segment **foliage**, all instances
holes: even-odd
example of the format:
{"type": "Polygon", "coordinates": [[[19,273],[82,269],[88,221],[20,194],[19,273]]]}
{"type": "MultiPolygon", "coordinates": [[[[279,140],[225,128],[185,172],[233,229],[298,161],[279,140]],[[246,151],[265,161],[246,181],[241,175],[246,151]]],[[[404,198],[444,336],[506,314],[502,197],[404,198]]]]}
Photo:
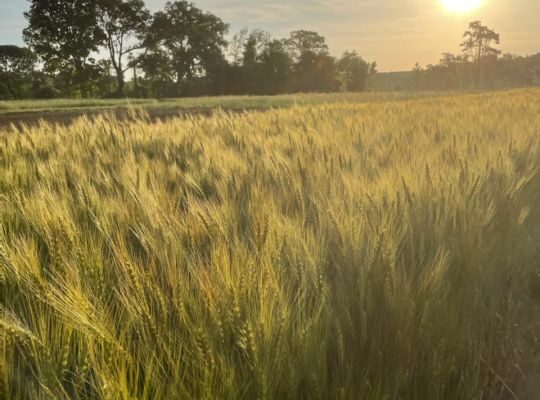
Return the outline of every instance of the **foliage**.
{"type": "Polygon", "coordinates": [[[163,10],[150,15],[143,0],[44,0],[31,0],[30,10],[25,14],[30,26],[23,32],[30,49],[44,62],[33,66],[40,73],[17,75],[17,81],[0,76],[0,98],[30,97],[152,97],[159,98],[228,95],[274,95],[287,93],[380,90],[447,90],[496,89],[540,85],[540,65],[536,56],[521,57],[501,54],[492,44],[500,44],[499,34],[478,21],[472,21],[463,36],[462,55],[444,53],[439,64],[416,69],[410,72],[376,74],[376,62],[368,63],[354,51],[347,51],[339,59],[332,56],[324,36],[311,30],[295,30],[285,39],[274,38],[267,32],[257,29],[252,30],[242,29],[227,42],[228,25],[217,16],[183,0],[167,2],[163,10]],[[131,78],[126,82],[125,74],[129,69],[131,78]],[[9,90],[7,81],[16,82],[9,90]],[[16,94],[15,86],[22,89],[16,94]]]}
{"type": "MultiPolygon", "coordinates": [[[[25,31],[26,40],[45,61],[45,71],[50,73],[59,84],[59,89],[68,96],[91,96],[99,92],[104,98],[113,95],[121,97],[126,93],[136,96],[170,97],[227,94],[276,94],[294,92],[330,92],[339,88],[335,59],[331,56],[324,37],[316,32],[304,30],[292,31],[288,39],[273,39],[269,33],[256,29],[252,31],[243,30],[234,36],[230,44],[224,39],[229,27],[220,18],[186,1],[169,2],[151,17],[142,0],[100,0],[91,2],[82,0],[73,3],[62,0],[33,1],[27,15],[29,26],[25,31]],[[93,58],[103,49],[108,53],[108,59],[97,61],[93,58]],[[128,69],[133,69],[133,80],[126,85],[124,75],[128,69]],[[79,35],[84,31],[92,33],[79,40],[71,40],[72,35],[79,35]],[[111,69],[116,77],[116,85],[112,84],[111,69]],[[56,24],[62,25],[63,30],[55,31],[56,24]],[[225,51],[229,51],[230,61],[225,58],[225,51]]],[[[343,85],[346,90],[364,90],[366,77],[362,62],[350,59],[346,67],[347,60],[343,60],[339,80],[348,79],[343,85]]]]}
{"type": "Polygon", "coordinates": [[[304,53],[312,53],[318,55],[329,55],[329,50],[325,38],[316,32],[303,30],[299,30],[291,32],[290,36],[285,42],[293,59],[298,62],[304,53]]]}
{"type": "Polygon", "coordinates": [[[259,80],[264,86],[263,93],[272,94],[286,93],[291,91],[290,83],[291,81],[293,61],[287,52],[286,44],[281,40],[274,39],[268,42],[260,55],[261,71],[261,79],[259,80]]]}
{"type": "Polygon", "coordinates": [[[490,46],[492,43],[499,44],[500,42],[500,35],[486,26],[482,25],[481,21],[474,21],[469,24],[468,30],[462,35],[465,39],[461,46],[464,53],[469,57],[473,59],[476,64],[476,86],[477,88],[481,87],[483,78],[482,74],[484,61],[495,58],[501,53],[501,51],[490,46]]]}
{"type": "Polygon", "coordinates": [[[141,59],[141,65],[144,71],[152,78],[156,78],[171,82],[177,86],[178,94],[182,94],[182,86],[185,82],[201,76],[215,76],[219,67],[225,62],[222,49],[226,43],[224,36],[228,30],[228,26],[221,19],[210,13],[204,12],[187,1],[167,2],[165,10],[156,13],[146,35],[144,45],[150,50],[141,59]],[[158,70],[160,75],[155,75],[158,70]]]}
{"type": "Polygon", "coordinates": [[[0,98],[15,99],[20,99],[27,96],[25,96],[29,89],[28,84],[34,69],[35,57],[31,50],[11,45],[0,45],[0,98]]]}
{"type": "Polygon", "coordinates": [[[338,87],[338,81],[336,77],[336,69],[335,60],[332,56],[322,53],[316,53],[309,51],[301,53],[299,60],[294,66],[294,87],[295,91],[304,92],[329,92],[336,91],[338,87]]]}
{"type": "MultiPolygon", "coordinates": [[[[430,65],[425,68],[418,66],[409,74],[396,74],[398,80],[388,87],[383,86],[385,80],[390,82],[390,77],[380,76],[375,88],[385,90],[395,90],[399,84],[401,89],[415,90],[465,90],[477,88],[477,83],[478,72],[477,65],[465,57],[445,54],[438,65],[430,65]]],[[[540,86],[540,53],[533,55],[527,56],[518,56],[510,54],[505,54],[501,57],[484,59],[481,67],[482,75],[480,89],[504,89],[520,87],[540,86]]]]}
{"type": "Polygon", "coordinates": [[[124,58],[142,47],[140,43],[129,43],[136,38],[141,40],[145,33],[151,18],[149,11],[146,8],[143,0],[99,0],[98,3],[97,23],[103,33],[106,47],[109,53],[111,64],[116,74],[117,80],[117,85],[116,94],[120,96],[124,96],[124,84],[125,86],[124,73],[132,67],[132,64],[124,65],[124,58]]]}
{"type": "Polygon", "coordinates": [[[540,200],[540,159],[538,90],[399,102],[339,103],[237,115],[219,113],[208,118],[190,117],[149,125],[144,118],[122,123],[106,116],[92,122],[83,118],[68,128],[45,125],[0,137],[0,398],[157,399],[338,399],[440,400],[497,398],[505,389],[501,383],[520,352],[513,331],[528,299],[523,285],[529,269],[538,268],[540,200]]]}
{"type": "Polygon", "coordinates": [[[286,93],[291,91],[293,61],[283,40],[272,39],[269,33],[259,30],[248,31],[242,29],[233,39],[230,45],[229,52],[232,61],[228,69],[225,89],[225,93],[275,94],[286,93]]]}
{"type": "Polygon", "coordinates": [[[47,72],[56,73],[62,77],[64,89],[70,94],[75,95],[74,91],[84,95],[92,94],[91,84],[100,73],[92,54],[97,51],[103,39],[103,33],[97,26],[98,10],[96,1],[88,0],[75,0],[71,1],[59,0],[32,0],[29,11],[24,13],[30,25],[24,30],[25,40],[43,61],[47,72]]]}
{"type": "Polygon", "coordinates": [[[370,87],[377,90],[437,90],[504,89],[520,87],[540,86],[540,53],[527,56],[518,56],[510,54],[505,54],[500,58],[501,51],[492,47],[493,43],[500,44],[500,35],[488,27],[482,25],[480,21],[474,21],[469,24],[469,28],[463,35],[466,39],[461,46],[464,54],[458,55],[443,53],[440,62],[436,65],[429,65],[423,69],[417,62],[410,74],[406,72],[380,74],[370,76],[370,87]]]}
{"type": "Polygon", "coordinates": [[[491,43],[500,44],[500,35],[486,26],[482,25],[481,21],[474,21],[470,23],[468,28],[463,35],[465,39],[461,45],[463,52],[476,61],[489,57],[500,55],[500,50],[491,47],[491,43]]]}
{"type": "Polygon", "coordinates": [[[351,52],[345,52],[337,62],[336,66],[338,79],[343,90],[356,92],[357,91],[362,91],[366,90],[367,81],[369,74],[374,72],[373,70],[374,66],[371,64],[363,60],[355,51],[351,52]]]}

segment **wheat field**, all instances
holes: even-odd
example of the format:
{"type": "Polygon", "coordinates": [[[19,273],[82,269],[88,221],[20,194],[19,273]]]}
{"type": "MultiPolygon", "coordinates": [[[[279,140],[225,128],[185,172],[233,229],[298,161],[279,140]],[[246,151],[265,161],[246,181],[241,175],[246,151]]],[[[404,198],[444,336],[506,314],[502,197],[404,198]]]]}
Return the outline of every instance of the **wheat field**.
{"type": "Polygon", "coordinates": [[[288,109],[232,114],[224,112],[151,123],[137,110],[130,121],[118,121],[106,115],[93,121],[81,118],[68,128],[45,124],[0,135],[0,399],[364,399],[368,400],[509,399],[517,397],[525,362],[524,328],[534,306],[534,283],[540,268],[540,90],[515,91],[357,104],[346,103],[294,106],[288,109]]]}

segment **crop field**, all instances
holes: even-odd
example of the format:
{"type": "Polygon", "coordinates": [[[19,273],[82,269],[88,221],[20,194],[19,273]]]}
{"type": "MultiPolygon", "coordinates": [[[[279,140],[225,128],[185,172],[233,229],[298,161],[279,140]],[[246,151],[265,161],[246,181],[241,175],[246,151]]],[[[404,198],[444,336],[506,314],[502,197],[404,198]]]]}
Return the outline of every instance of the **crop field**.
{"type": "Polygon", "coordinates": [[[144,110],[150,120],[174,118],[188,114],[195,114],[208,115],[218,110],[237,112],[288,108],[293,106],[338,103],[344,104],[409,100],[413,98],[428,98],[442,96],[436,92],[423,92],[419,93],[405,92],[398,92],[374,93],[366,92],[364,93],[346,93],[328,94],[324,93],[296,94],[270,96],[232,96],[162,99],[64,99],[42,100],[0,101],[0,131],[5,130],[13,125],[17,127],[38,125],[40,121],[44,121],[68,125],[77,118],[84,115],[92,118],[105,112],[113,114],[120,120],[128,119],[132,108],[144,110]]]}
{"type": "Polygon", "coordinates": [[[376,93],[366,92],[362,93],[329,93],[293,94],[270,96],[232,96],[161,99],[69,99],[0,101],[0,115],[8,113],[25,112],[53,112],[63,110],[104,110],[122,107],[139,106],[147,109],[168,108],[183,110],[222,108],[227,110],[280,108],[295,105],[312,105],[331,102],[338,103],[352,103],[395,100],[428,97],[441,96],[441,93],[433,92],[416,93],[410,92],[396,92],[376,93]]]}
{"type": "Polygon", "coordinates": [[[220,111],[210,116],[195,115],[152,123],[144,111],[133,110],[132,119],[120,121],[110,114],[92,120],[82,117],[66,127],[45,123],[0,134],[0,399],[291,399],[450,400],[533,399],[540,320],[540,90],[521,90],[508,92],[380,100],[293,104],[286,108],[236,114],[220,111]]]}

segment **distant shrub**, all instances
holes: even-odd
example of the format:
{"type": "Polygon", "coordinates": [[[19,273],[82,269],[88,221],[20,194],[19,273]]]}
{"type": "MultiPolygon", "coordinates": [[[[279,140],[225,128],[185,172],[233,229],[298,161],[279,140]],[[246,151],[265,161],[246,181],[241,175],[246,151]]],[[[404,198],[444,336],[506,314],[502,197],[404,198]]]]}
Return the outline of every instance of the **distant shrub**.
{"type": "Polygon", "coordinates": [[[50,86],[43,86],[45,87],[41,87],[34,91],[34,98],[39,99],[53,99],[61,97],[61,91],[54,87],[50,86]]]}

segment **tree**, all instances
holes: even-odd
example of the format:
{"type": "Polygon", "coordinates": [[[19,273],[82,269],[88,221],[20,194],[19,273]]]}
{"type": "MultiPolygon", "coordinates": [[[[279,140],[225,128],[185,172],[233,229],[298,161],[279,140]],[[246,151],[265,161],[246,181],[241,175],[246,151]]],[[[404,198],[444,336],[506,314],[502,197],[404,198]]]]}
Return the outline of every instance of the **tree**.
{"type": "Polygon", "coordinates": [[[278,94],[290,91],[290,81],[291,77],[292,61],[282,40],[271,40],[263,50],[260,56],[262,82],[264,86],[263,92],[266,94],[278,94]]]}
{"type": "Polygon", "coordinates": [[[316,54],[328,55],[329,50],[324,37],[316,32],[303,30],[300,30],[291,32],[290,37],[284,41],[289,50],[292,58],[298,61],[304,53],[308,52],[316,54]]]}
{"type": "Polygon", "coordinates": [[[319,54],[307,51],[301,55],[300,59],[295,65],[295,90],[303,92],[328,92],[335,91],[338,87],[338,83],[336,76],[335,59],[328,54],[320,53],[319,54]]]}
{"type": "Polygon", "coordinates": [[[73,88],[77,87],[88,95],[89,89],[89,83],[99,74],[99,69],[95,64],[92,53],[97,52],[104,38],[103,34],[97,23],[98,9],[96,0],[75,0],[71,1],[59,0],[31,0],[30,10],[24,14],[30,24],[24,31],[25,40],[42,60],[46,71],[61,73],[67,93],[71,93],[73,88]]]}
{"type": "Polygon", "coordinates": [[[476,87],[479,88],[482,83],[482,67],[483,61],[487,58],[497,57],[501,53],[500,50],[491,47],[492,43],[499,44],[500,42],[500,38],[499,34],[487,27],[482,25],[481,21],[472,21],[463,35],[465,39],[461,45],[462,51],[469,56],[476,64],[477,73],[476,80],[476,87]]]}
{"type": "Polygon", "coordinates": [[[245,68],[249,68],[251,66],[255,64],[259,61],[260,56],[267,46],[271,39],[270,34],[264,31],[256,29],[251,32],[247,37],[244,44],[244,48],[242,54],[242,63],[245,68]]]}
{"type": "Polygon", "coordinates": [[[367,79],[371,71],[372,65],[364,60],[354,51],[346,51],[337,62],[336,66],[337,76],[342,88],[347,91],[358,92],[366,90],[367,79]]]}
{"type": "Polygon", "coordinates": [[[442,54],[442,56],[439,65],[444,73],[441,80],[444,81],[443,89],[447,90],[455,90],[460,88],[459,72],[462,61],[462,57],[446,52],[442,54]]]}
{"type": "Polygon", "coordinates": [[[262,59],[262,55],[266,50],[271,39],[270,34],[261,30],[253,30],[245,39],[242,55],[242,77],[244,90],[248,93],[261,94],[266,92],[266,87],[268,83],[267,78],[264,74],[264,69],[262,59]]]}
{"type": "Polygon", "coordinates": [[[31,76],[34,69],[35,61],[35,56],[29,49],[20,47],[13,45],[2,45],[0,48],[0,88],[3,88],[10,98],[15,99],[19,99],[23,97],[23,90],[25,85],[31,86],[31,76]]]}
{"type": "Polygon", "coordinates": [[[204,76],[209,77],[216,76],[224,66],[224,60],[223,49],[226,44],[224,37],[228,30],[228,26],[221,19],[210,13],[204,12],[192,4],[185,1],[167,2],[164,10],[155,14],[151,25],[145,38],[144,44],[148,49],[148,53],[142,59],[142,68],[150,75],[160,73],[158,79],[172,81],[176,84],[177,92],[181,93],[182,85],[198,77],[204,76]]]}
{"type": "Polygon", "coordinates": [[[291,32],[290,37],[283,41],[288,50],[291,59],[295,62],[293,68],[294,72],[295,90],[307,92],[315,92],[334,91],[337,87],[337,82],[335,74],[335,59],[329,55],[328,47],[325,41],[325,38],[316,32],[310,31],[301,30],[291,32]]]}
{"type": "Polygon", "coordinates": [[[248,28],[242,28],[239,32],[235,34],[228,44],[227,51],[227,55],[232,65],[239,66],[242,62],[242,57],[247,39],[250,34],[248,28]]]}
{"type": "Polygon", "coordinates": [[[419,90],[422,88],[423,78],[424,71],[421,65],[417,62],[416,62],[411,72],[410,79],[410,83],[412,90],[419,90]]]}
{"type": "Polygon", "coordinates": [[[112,67],[116,73],[117,85],[117,96],[123,96],[125,83],[124,73],[133,66],[129,63],[124,65],[124,57],[131,54],[136,50],[141,49],[141,43],[135,39],[141,39],[151,18],[149,11],[146,8],[143,0],[99,0],[98,5],[97,22],[103,36],[105,45],[108,51],[112,67]]]}

